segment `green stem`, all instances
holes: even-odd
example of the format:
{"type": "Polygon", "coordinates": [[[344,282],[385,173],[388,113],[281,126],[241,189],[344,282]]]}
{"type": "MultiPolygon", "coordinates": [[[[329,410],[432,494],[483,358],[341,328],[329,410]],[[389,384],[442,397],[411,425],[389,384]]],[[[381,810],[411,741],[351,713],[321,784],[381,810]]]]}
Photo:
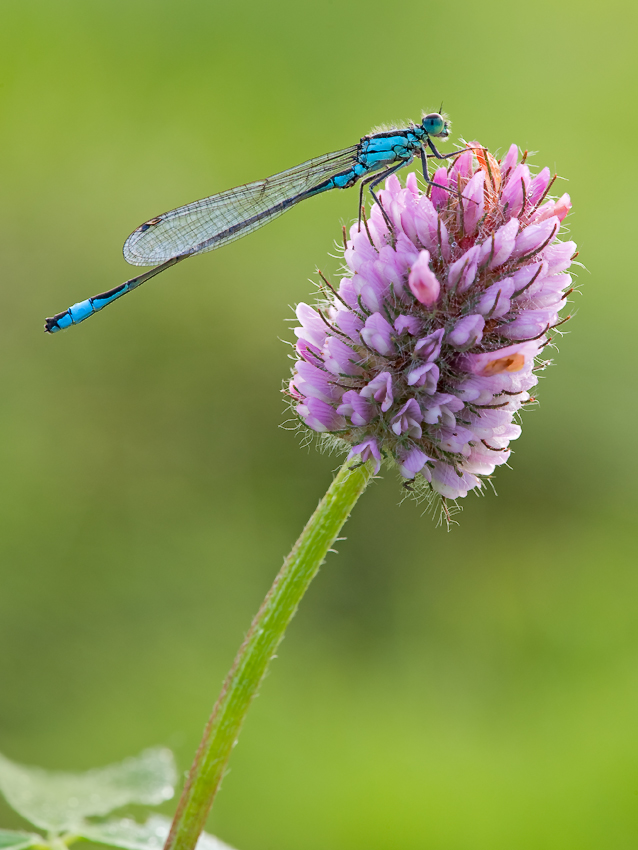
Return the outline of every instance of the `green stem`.
{"type": "Polygon", "coordinates": [[[193,850],[202,831],[248,709],[264,677],[270,662],[307,588],[319,569],[355,504],[373,475],[373,465],[369,462],[353,468],[352,461],[347,461],[341,468],[289,554],[259,610],[227,676],[207,725],[178,806],[164,850],[193,850]]]}

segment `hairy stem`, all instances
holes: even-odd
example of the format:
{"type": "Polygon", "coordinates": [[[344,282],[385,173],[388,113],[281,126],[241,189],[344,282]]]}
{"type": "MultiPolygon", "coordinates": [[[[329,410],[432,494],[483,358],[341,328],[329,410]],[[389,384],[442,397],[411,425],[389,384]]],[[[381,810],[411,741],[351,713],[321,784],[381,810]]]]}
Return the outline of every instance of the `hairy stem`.
{"type": "Polygon", "coordinates": [[[202,831],[248,709],[264,677],[270,662],[307,588],[319,569],[355,504],[374,474],[371,462],[354,467],[349,460],[341,468],[289,554],[259,610],[227,676],[206,727],[180,800],[164,850],[193,850],[202,831]]]}

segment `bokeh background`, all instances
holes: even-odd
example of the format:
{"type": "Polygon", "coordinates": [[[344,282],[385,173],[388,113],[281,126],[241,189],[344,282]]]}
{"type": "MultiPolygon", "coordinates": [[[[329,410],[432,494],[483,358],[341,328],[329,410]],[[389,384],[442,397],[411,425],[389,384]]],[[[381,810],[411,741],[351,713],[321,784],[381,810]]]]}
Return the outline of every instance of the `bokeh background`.
{"type": "MultiPolygon", "coordinates": [[[[355,213],[356,191],[317,198],[242,241],[182,265],[81,327],[52,338],[42,334],[43,318],[131,276],[119,246],[138,223],[166,209],[351,144],[379,123],[415,119],[444,102],[455,134],[505,152],[511,141],[539,153],[531,163],[558,169],[575,204],[568,224],[581,249],[577,313],[540,388],[541,407],[528,412],[512,466],[497,473],[498,496],[468,497],[458,526],[448,533],[402,496],[392,474],[370,488],[305,601],[250,715],[210,821],[210,830],[241,850],[567,850],[634,849],[638,842],[638,576],[636,552],[636,369],[635,178],[637,5],[626,0],[591,2],[387,2],[164,0],[3,0],[0,9],[0,470],[0,750],[17,761],[79,770],[121,759],[154,744],[168,744],[186,770],[225,671],[283,557],[330,481],[338,460],[305,448],[280,424],[285,418],[280,386],[287,373],[290,306],[309,297],[316,265],[335,276],[334,242],[355,213]]],[[[20,819],[3,806],[2,825],[19,828],[20,819]]]]}

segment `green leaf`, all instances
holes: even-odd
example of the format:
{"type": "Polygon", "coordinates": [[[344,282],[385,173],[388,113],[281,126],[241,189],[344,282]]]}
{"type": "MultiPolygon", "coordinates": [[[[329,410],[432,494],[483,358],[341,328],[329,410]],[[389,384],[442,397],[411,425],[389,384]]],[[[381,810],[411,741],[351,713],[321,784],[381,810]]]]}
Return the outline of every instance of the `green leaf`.
{"type": "Polygon", "coordinates": [[[40,835],[8,830],[0,830],[0,850],[22,850],[37,845],[41,845],[45,843],[44,839],[40,835]]]}
{"type": "MultiPolygon", "coordinates": [[[[149,818],[145,824],[139,824],[130,819],[125,819],[97,824],[86,824],[78,835],[94,842],[108,845],[128,850],[162,850],[171,826],[171,820],[159,815],[154,815],[149,818]]],[[[233,850],[229,846],[210,834],[202,833],[197,844],[197,850],[233,850]]]]}
{"type": "Polygon", "coordinates": [[[172,753],[165,749],[152,749],[119,763],[77,774],[47,771],[38,767],[28,767],[14,763],[0,755],[0,789],[11,806],[24,817],[39,827],[55,832],[77,832],[85,817],[104,814],[131,803],[156,805],[172,797],[176,774],[172,753]]]}

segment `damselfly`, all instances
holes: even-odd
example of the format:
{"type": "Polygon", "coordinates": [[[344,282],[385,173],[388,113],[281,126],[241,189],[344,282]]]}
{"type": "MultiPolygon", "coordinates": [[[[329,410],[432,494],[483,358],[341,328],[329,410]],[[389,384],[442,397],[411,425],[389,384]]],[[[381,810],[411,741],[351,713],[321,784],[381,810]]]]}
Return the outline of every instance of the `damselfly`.
{"type": "Polygon", "coordinates": [[[52,333],[81,322],[166,269],[189,257],[216,249],[261,227],[301,201],[335,188],[348,188],[361,181],[359,210],[362,204],[364,186],[368,187],[374,201],[380,203],[374,189],[388,176],[411,163],[416,155],[420,157],[426,182],[431,183],[427,167],[427,156],[446,159],[460,152],[442,155],[434,145],[433,138],[448,139],[450,124],[440,113],[429,113],[420,122],[403,129],[393,129],[364,136],[358,144],[340,151],[326,154],[263,180],[243,185],[177,208],[149,220],[136,229],[125,242],[123,251],[126,261],[133,265],[155,267],[110,290],[78,303],[45,321],[45,331],[52,333]]]}

